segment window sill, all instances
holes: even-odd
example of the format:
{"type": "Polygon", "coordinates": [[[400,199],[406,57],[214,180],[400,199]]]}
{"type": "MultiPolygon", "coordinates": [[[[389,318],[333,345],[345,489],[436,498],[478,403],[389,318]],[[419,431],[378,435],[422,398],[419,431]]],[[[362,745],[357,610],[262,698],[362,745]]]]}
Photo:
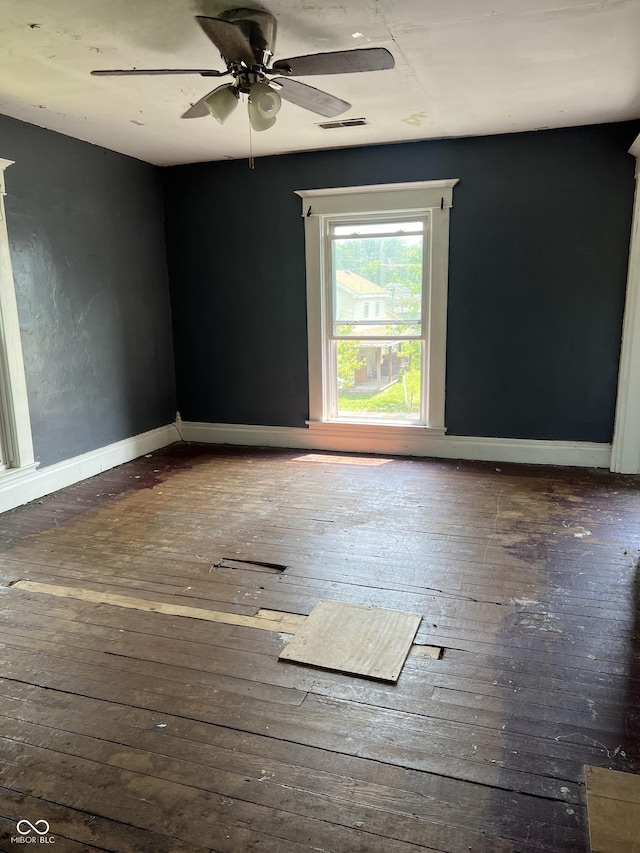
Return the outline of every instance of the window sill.
{"type": "Polygon", "coordinates": [[[400,439],[404,436],[414,438],[418,436],[440,437],[446,435],[446,428],[429,427],[425,425],[406,422],[387,423],[368,421],[331,420],[317,421],[308,420],[306,423],[310,430],[320,433],[333,434],[358,435],[385,438],[400,439]]]}
{"type": "Polygon", "coordinates": [[[4,485],[11,481],[15,482],[28,477],[37,469],[40,463],[38,462],[34,462],[18,468],[16,467],[10,467],[5,465],[0,468],[0,482],[4,485]]]}

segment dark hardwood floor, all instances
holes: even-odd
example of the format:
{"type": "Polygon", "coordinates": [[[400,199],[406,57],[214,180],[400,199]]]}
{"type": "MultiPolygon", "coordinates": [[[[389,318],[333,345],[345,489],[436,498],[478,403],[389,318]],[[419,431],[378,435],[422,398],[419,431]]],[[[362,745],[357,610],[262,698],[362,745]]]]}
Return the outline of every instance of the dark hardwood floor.
{"type": "Polygon", "coordinates": [[[116,853],[423,853],[561,853],[589,851],[583,768],[587,764],[640,773],[640,632],[638,570],[640,555],[640,480],[599,471],[429,460],[325,455],[178,444],[0,516],[0,850],[17,851],[19,837],[45,844],[45,820],[56,852],[109,851],[116,853]],[[277,661],[289,637],[284,633],[63,597],[14,587],[20,580],[74,588],[251,617],[261,608],[305,615],[324,598],[423,613],[416,642],[445,648],[439,661],[412,652],[395,686],[277,661]]]}

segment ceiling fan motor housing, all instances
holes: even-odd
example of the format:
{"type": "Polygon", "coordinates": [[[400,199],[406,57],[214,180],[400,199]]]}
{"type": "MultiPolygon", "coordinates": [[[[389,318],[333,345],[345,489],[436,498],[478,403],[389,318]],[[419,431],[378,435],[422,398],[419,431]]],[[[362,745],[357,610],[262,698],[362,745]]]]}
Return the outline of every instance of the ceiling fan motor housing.
{"type": "Polygon", "coordinates": [[[238,8],[223,12],[217,17],[236,25],[249,42],[256,64],[263,67],[267,66],[275,51],[277,31],[277,21],[275,17],[267,12],[255,9],[238,8]]]}

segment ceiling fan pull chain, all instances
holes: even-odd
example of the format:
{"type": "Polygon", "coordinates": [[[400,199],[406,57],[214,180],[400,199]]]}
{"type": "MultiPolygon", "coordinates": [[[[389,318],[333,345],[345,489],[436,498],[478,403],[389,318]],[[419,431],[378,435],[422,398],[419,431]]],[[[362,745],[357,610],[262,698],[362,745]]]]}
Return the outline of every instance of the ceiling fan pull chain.
{"type": "Polygon", "coordinates": [[[249,121],[249,147],[250,151],[249,156],[249,167],[252,171],[255,167],[255,163],[253,154],[252,133],[252,127],[249,121]]]}

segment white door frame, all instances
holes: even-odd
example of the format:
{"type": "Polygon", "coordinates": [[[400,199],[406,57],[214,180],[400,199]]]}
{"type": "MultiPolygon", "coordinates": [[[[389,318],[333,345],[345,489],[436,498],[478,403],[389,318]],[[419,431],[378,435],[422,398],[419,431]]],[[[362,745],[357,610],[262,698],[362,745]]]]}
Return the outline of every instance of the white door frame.
{"type": "Polygon", "coordinates": [[[640,473],[640,134],[628,151],[636,158],[635,183],[635,192],[630,249],[626,297],[622,339],[614,433],[611,457],[611,470],[615,472],[635,474],[640,473]]]}
{"type": "Polygon", "coordinates": [[[0,395],[2,403],[0,412],[4,454],[5,473],[0,476],[8,476],[12,470],[34,467],[34,455],[18,314],[6,223],[4,203],[5,187],[4,172],[14,161],[0,158],[0,395]]]}

